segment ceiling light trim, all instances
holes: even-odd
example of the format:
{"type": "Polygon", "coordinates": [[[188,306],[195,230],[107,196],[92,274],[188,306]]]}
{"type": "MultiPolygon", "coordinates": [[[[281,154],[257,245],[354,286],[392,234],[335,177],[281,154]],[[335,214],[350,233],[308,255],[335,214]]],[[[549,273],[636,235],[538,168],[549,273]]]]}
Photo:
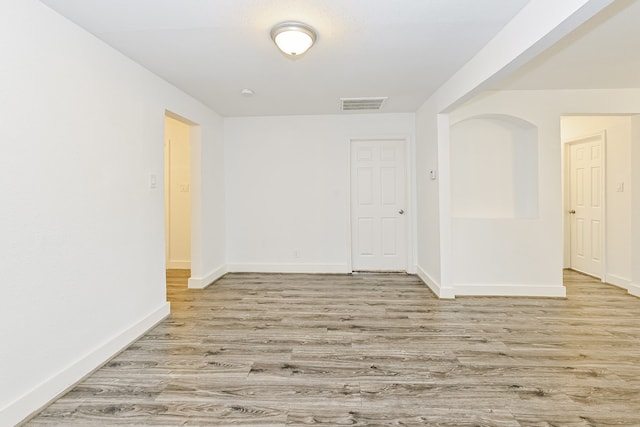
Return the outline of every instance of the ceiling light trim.
{"type": "Polygon", "coordinates": [[[296,57],[303,54],[314,45],[317,39],[317,33],[312,27],[307,24],[297,21],[286,21],[278,24],[271,29],[271,38],[279,49],[285,54],[292,57],[296,57]]]}

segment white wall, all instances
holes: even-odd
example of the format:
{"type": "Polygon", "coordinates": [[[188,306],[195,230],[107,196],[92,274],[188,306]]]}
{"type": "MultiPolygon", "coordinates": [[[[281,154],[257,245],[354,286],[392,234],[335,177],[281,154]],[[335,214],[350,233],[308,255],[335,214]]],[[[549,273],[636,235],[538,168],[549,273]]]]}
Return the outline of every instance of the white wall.
{"type": "Polygon", "coordinates": [[[225,118],[225,146],[227,225],[227,252],[228,268],[232,271],[273,271],[348,272],[349,268],[349,143],[351,138],[407,137],[412,152],[415,123],[413,114],[368,115],[259,117],[239,118],[225,118]]]}
{"type": "Polygon", "coordinates": [[[166,116],[165,123],[165,207],[166,229],[166,261],[168,269],[190,269],[191,222],[190,177],[190,125],[166,116]]]}
{"type": "MultiPolygon", "coordinates": [[[[553,167],[553,159],[549,156],[543,156],[538,141],[548,136],[549,129],[540,129],[527,119],[500,112],[488,111],[484,114],[465,114],[464,107],[451,114],[450,163],[452,190],[452,279],[456,294],[541,295],[564,295],[558,276],[560,265],[554,272],[555,252],[548,247],[549,229],[553,227],[553,220],[539,205],[540,199],[538,190],[541,175],[548,176],[553,167]]],[[[554,193],[545,190],[545,195],[554,193]]]]}
{"type": "Polygon", "coordinates": [[[537,214],[538,191],[537,184],[537,150],[537,129],[529,123],[515,119],[509,116],[486,116],[466,119],[451,126],[450,137],[450,153],[452,214],[454,218],[535,218],[537,214]]]}
{"type": "Polygon", "coordinates": [[[448,184],[444,183],[445,187],[441,189],[443,182],[439,166],[440,162],[438,147],[438,118],[436,106],[432,102],[424,104],[418,111],[416,115],[416,142],[416,162],[417,223],[416,236],[418,253],[417,260],[417,272],[421,279],[440,297],[452,297],[453,293],[446,278],[443,279],[441,262],[448,257],[442,257],[442,245],[449,243],[450,230],[446,224],[442,228],[440,211],[442,206],[448,204],[449,192],[448,184]]]}
{"type": "Polygon", "coordinates": [[[188,283],[189,288],[204,288],[226,273],[225,184],[223,119],[208,109],[202,110],[210,113],[203,116],[186,107],[173,110],[185,117],[193,118],[198,124],[192,123],[190,129],[190,150],[191,160],[190,173],[191,221],[191,276],[188,283]]]}
{"type": "Polygon", "coordinates": [[[3,297],[0,303],[0,425],[13,425],[78,380],[169,313],[165,292],[164,266],[163,140],[165,108],[198,123],[200,160],[216,172],[198,172],[198,199],[201,233],[208,242],[198,246],[199,271],[207,271],[224,264],[224,231],[222,147],[222,121],[217,115],[34,0],[6,0],[1,4],[0,48],[3,64],[0,68],[0,141],[0,191],[3,200],[0,212],[0,251],[3,297]],[[156,175],[157,188],[149,188],[150,174],[156,175]]]}
{"type": "MultiPolygon", "coordinates": [[[[540,244],[536,236],[540,232],[538,179],[538,131],[536,126],[524,120],[508,115],[489,114],[468,117],[452,123],[450,135],[451,207],[452,250],[453,256],[451,277],[457,294],[471,294],[480,293],[537,295],[549,292],[554,277],[545,274],[544,263],[550,261],[542,254],[532,257],[530,251],[540,244]],[[520,239],[513,239],[514,234],[520,235],[520,239]],[[536,284],[536,289],[531,288],[530,284],[536,284]]],[[[452,119],[458,118],[454,112],[452,119]]]]}
{"type": "Polygon", "coordinates": [[[632,268],[631,272],[632,282],[629,286],[629,293],[640,297],[640,215],[636,214],[640,212],[640,167],[636,167],[640,164],[640,115],[636,115],[631,118],[631,153],[630,160],[632,165],[634,165],[631,169],[631,187],[629,190],[631,194],[631,213],[637,213],[631,216],[632,220],[631,224],[632,254],[631,262],[632,268]]]}
{"type": "MultiPolygon", "coordinates": [[[[631,282],[631,212],[631,116],[566,116],[561,119],[561,134],[563,142],[569,142],[576,139],[596,134],[602,131],[606,132],[606,160],[605,171],[606,217],[605,228],[606,240],[605,281],[627,288],[631,282]]],[[[570,227],[566,223],[565,228],[565,245],[564,262],[565,267],[570,267],[570,236],[568,232],[570,227]]],[[[565,206],[565,212],[570,207],[565,206]]],[[[565,214],[565,221],[569,220],[565,214]]]]}
{"type": "Polygon", "coordinates": [[[467,277],[469,283],[455,283],[456,294],[499,292],[508,283],[513,293],[526,292],[531,295],[553,293],[560,294],[562,285],[563,249],[562,150],[560,126],[560,117],[564,114],[628,114],[640,111],[640,89],[621,90],[545,91],[507,91],[486,93],[461,107],[451,114],[453,123],[472,117],[493,114],[511,115],[530,122],[538,128],[539,218],[513,222],[498,233],[489,222],[483,227],[468,228],[469,224],[457,223],[454,227],[454,241],[458,240],[458,248],[464,245],[465,253],[455,253],[456,270],[472,269],[475,273],[467,277]],[[497,265],[502,265],[505,269],[499,270],[497,265]],[[480,258],[473,258],[480,253],[480,258]]]}

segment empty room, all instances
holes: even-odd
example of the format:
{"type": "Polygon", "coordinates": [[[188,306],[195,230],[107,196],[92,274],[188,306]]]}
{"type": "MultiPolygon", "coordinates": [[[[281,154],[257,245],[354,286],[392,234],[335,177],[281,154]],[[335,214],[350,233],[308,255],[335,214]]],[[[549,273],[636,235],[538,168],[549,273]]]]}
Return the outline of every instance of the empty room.
{"type": "Polygon", "coordinates": [[[640,0],[4,0],[0,6],[0,94],[1,284],[5,294],[0,305],[0,426],[288,426],[301,425],[514,426],[640,426],[640,214],[640,129],[640,0]]]}

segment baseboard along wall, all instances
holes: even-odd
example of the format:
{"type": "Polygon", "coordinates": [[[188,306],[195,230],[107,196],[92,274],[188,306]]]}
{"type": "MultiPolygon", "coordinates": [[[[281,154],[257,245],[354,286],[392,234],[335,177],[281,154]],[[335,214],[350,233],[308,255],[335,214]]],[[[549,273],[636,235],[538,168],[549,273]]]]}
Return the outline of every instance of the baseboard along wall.
{"type": "Polygon", "coordinates": [[[26,421],[45,407],[72,388],[78,383],[106,363],[168,316],[170,312],[170,304],[166,302],[143,318],[106,342],[80,358],[8,405],[0,410],[0,425],[5,426],[17,425],[26,421]]]}

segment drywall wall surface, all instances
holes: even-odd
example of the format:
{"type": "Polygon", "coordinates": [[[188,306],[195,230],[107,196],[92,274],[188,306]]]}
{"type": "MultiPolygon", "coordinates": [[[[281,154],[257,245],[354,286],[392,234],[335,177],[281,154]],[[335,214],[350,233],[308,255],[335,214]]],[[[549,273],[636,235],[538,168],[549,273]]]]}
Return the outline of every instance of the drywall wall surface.
{"type": "Polygon", "coordinates": [[[203,246],[197,255],[203,268],[224,263],[224,225],[222,159],[222,121],[217,114],[155,76],[35,0],[7,0],[0,7],[0,43],[4,66],[0,67],[1,119],[0,191],[4,194],[0,218],[3,297],[0,307],[0,425],[12,425],[40,407],[104,361],[169,313],[165,292],[163,149],[165,109],[197,122],[202,136],[202,156],[209,167],[221,169],[217,183],[214,176],[205,176],[205,201],[200,203],[203,233],[219,247],[203,246]]]}
{"type": "MultiPolygon", "coordinates": [[[[416,179],[417,213],[418,218],[416,235],[418,252],[417,261],[417,269],[420,276],[434,291],[437,295],[441,294],[442,279],[441,274],[441,263],[440,182],[442,171],[439,166],[438,154],[438,120],[437,113],[432,104],[425,104],[416,114],[416,179]]],[[[445,165],[444,173],[448,171],[448,165],[445,165]]]]}
{"type": "Polygon", "coordinates": [[[452,216],[458,218],[537,218],[538,188],[537,129],[528,123],[508,116],[485,116],[466,119],[451,126],[451,136],[450,141],[451,155],[450,159],[452,180],[452,216]]]}
{"type": "MultiPolygon", "coordinates": [[[[485,287],[496,285],[518,288],[522,294],[536,294],[535,286],[561,286],[561,260],[557,258],[561,251],[560,231],[561,227],[560,217],[552,214],[552,203],[561,196],[559,182],[556,189],[548,183],[552,176],[560,180],[560,171],[556,169],[556,156],[545,144],[559,134],[559,124],[538,123],[530,117],[516,114],[515,110],[495,111],[490,106],[485,110],[475,111],[479,114],[461,114],[458,110],[451,115],[457,117],[452,127],[465,122],[457,118],[469,119],[494,114],[515,117],[530,123],[537,129],[535,151],[529,154],[531,162],[537,170],[531,174],[537,182],[529,186],[529,193],[518,192],[518,197],[537,199],[537,215],[518,216],[514,214],[515,182],[515,169],[500,177],[503,181],[501,186],[509,196],[508,205],[499,211],[489,211],[491,204],[489,200],[482,201],[483,210],[474,218],[469,215],[455,217],[452,223],[453,281],[457,294],[472,293],[468,288],[472,286],[485,287]]],[[[452,182],[460,181],[468,182],[472,174],[481,173],[478,169],[451,168],[458,176],[452,176],[452,182]]],[[[483,156],[490,156],[493,150],[496,157],[505,156],[505,151],[496,147],[495,131],[486,135],[489,139],[493,138],[483,156]]],[[[513,140],[510,132],[508,143],[511,149],[523,141],[513,140]]],[[[455,133],[458,138],[471,138],[470,134],[455,133]]],[[[508,151],[509,164],[513,164],[513,153],[508,151]]],[[[459,157],[465,153],[456,152],[459,157]]],[[[478,177],[481,182],[485,177],[478,177]]]]}
{"type": "Polygon", "coordinates": [[[509,291],[514,294],[527,293],[532,294],[542,288],[557,296],[562,285],[563,245],[562,148],[560,126],[560,117],[564,114],[626,114],[640,111],[640,89],[620,90],[542,91],[513,91],[487,92],[464,105],[451,114],[451,124],[473,117],[496,114],[512,116],[529,122],[538,128],[538,179],[539,197],[538,218],[505,220],[483,220],[453,219],[453,270],[456,293],[490,294],[492,283],[513,288],[509,291]]]}
{"type": "MultiPolygon", "coordinates": [[[[365,115],[224,118],[226,171],[227,219],[227,258],[230,270],[333,272],[348,272],[350,263],[350,174],[350,140],[354,138],[406,138],[410,157],[415,125],[414,114],[373,114],[365,115]]],[[[411,205],[406,211],[413,218],[413,210],[411,205]]]]}

